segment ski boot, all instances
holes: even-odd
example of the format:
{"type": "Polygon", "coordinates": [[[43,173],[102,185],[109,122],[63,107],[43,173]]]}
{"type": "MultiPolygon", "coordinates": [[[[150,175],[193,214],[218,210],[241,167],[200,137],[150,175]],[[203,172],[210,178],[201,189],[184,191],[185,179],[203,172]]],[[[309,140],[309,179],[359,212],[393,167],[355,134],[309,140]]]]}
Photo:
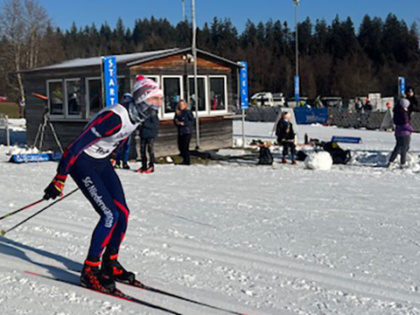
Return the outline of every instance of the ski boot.
{"type": "Polygon", "coordinates": [[[148,174],[150,173],[153,173],[154,171],[154,166],[150,166],[143,172],[148,174]]]}
{"type": "Polygon", "coordinates": [[[130,167],[127,162],[123,162],[122,167],[124,169],[128,169],[126,170],[130,169],[130,167]]]}
{"type": "Polygon", "coordinates": [[[103,256],[102,269],[103,273],[111,279],[115,281],[120,282],[131,284],[134,284],[135,280],[135,274],[131,272],[126,271],[117,260],[118,256],[118,252],[114,254],[107,252],[103,256]]]}
{"type": "Polygon", "coordinates": [[[95,259],[86,260],[81,274],[80,281],[81,286],[94,290],[106,293],[110,293],[114,292],[116,288],[115,281],[112,279],[105,277],[99,267],[101,263],[99,258],[95,259]]]}

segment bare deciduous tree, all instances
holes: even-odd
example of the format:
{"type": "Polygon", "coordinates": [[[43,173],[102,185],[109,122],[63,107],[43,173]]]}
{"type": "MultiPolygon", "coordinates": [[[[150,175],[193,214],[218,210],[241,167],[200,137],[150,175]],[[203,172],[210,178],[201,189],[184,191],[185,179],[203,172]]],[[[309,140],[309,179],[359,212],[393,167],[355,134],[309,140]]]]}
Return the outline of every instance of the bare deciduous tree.
{"type": "Polygon", "coordinates": [[[24,99],[24,89],[20,70],[33,68],[38,65],[41,46],[41,39],[45,35],[47,27],[50,21],[45,9],[38,3],[32,0],[9,0],[5,2],[0,14],[0,33],[2,37],[2,54],[0,58],[1,67],[7,72],[8,84],[18,93],[20,98],[24,99]]]}

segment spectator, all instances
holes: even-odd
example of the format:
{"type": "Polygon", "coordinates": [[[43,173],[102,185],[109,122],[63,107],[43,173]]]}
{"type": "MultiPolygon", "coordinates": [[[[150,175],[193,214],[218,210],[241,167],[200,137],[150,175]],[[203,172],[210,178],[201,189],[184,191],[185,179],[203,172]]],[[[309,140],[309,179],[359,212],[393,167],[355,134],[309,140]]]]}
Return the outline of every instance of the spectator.
{"type": "Polygon", "coordinates": [[[174,121],[175,126],[177,126],[178,130],[178,146],[180,154],[183,159],[182,164],[186,165],[190,165],[190,157],[189,146],[191,138],[192,128],[194,124],[194,118],[191,112],[188,108],[187,103],[183,100],[181,100],[175,114],[174,121]]]}
{"type": "Polygon", "coordinates": [[[131,169],[130,168],[130,166],[128,164],[128,158],[130,150],[130,138],[132,137],[129,137],[122,145],[119,149],[116,156],[116,161],[115,168],[131,169]],[[122,161],[122,166],[121,164],[122,161]]]}
{"type": "Polygon", "coordinates": [[[364,106],[364,110],[366,113],[370,113],[371,112],[373,108],[371,103],[369,99],[367,97],[366,102],[364,106]]]}
{"type": "Polygon", "coordinates": [[[357,113],[361,114],[363,109],[363,105],[361,99],[359,98],[356,99],[355,108],[357,113]]]}
{"type": "Polygon", "coordinates": [[[410,86],[410,87],[407,88],[407,98],[410,103],[408,110],[408,113],[411,118],[411,112],[420,112],[420,107],[416,98],[414,88],[410,86]]]}
{"type": "Polygon", "coordinates": [[[155,157],[154,154],[154,140],[158,137],[159,120],[157,111],[153,110],[150,114],[150,116],[145,120],[141,126],[140,131],[141,143],[140,147],[142,166],[138,171],[140,173],[150,173],[154,172],[155,157]],[[146,150],[149,156],[149,164],[147,157],[146,150]]]}
{"type": "Polygon", "coordinates": [[[404,167],[406,160],[406,154],[409,149],[411,137],[411,134],[414,130],[411,124],[408,109],[410,105],[409,100],[405,98],[401,98],[399,102],[394,109],[394,122],[396,126],[395,131],[396,144],[392,153],[390,157],[388,167],[393,163],[396,158],[399,153],[400,155],[400,159],[401,167],[404,167]]]}
{"type": "MultiPolygon", "coordinates": [[[[131,169],[130,168],[128,164],[128,160],[130,149],[130,143],[131,137],[128,137],[128,139],[124,141],[124,142],[119,148],[117,151],[116,158],[115,168],[131,169]],[[122,166],[121,164],[122,161],[122,166]]],[[[122,98],[121,103],[121,104],[125,106],[129,106],[129,103],[133,101],[132,95],[129,93],[125,93],[122,98]]]]}
{"type": "Polygon", "coordinates": [[[287,163],[286,158],[288,154],[290,149],[292,157],[292,164],[296,164],[296,160],[295,158],[296,154],[295,135],[292,124],[290,121],[291,117],[289,112],[283,112],[281,118],[278,123],[276,128],[276,132],[277,140],[279,145],[283,146],[283,154],[282,163],[287,163]]]}

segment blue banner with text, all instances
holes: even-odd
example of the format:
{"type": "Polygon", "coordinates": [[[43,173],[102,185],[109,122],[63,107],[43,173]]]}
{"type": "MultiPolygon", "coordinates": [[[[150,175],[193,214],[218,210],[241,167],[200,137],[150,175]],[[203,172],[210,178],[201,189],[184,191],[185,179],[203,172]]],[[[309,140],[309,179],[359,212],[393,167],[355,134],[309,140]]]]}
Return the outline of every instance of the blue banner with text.
{"type": "Polygon", "coordinates": [[[114,105],[118,103],[118,89],[117,68],[116,57],[104,57],[103,62],[104,70],[103,68],[104,74],[104,80],[105,98],[106,102],[105,105],[108,106],[114,105]]]}
{"type": "Polygon", "coordinates": [[[294,111],[297,124],[316,124],[314,123],[324,124],[328,122],[328,109],[326,108],[312,108],[296,107],[298,108],[294,108],[294,111]]]}

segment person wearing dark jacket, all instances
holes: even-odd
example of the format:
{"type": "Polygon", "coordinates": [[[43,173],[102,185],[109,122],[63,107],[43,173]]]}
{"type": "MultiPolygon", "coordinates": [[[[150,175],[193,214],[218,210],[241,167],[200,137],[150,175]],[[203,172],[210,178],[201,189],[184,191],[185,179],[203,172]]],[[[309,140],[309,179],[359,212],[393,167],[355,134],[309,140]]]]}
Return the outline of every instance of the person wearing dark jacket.
{"type": "Polygon", "coordinates": [[[189,146],[191,138],[192,128],[194,124],[194,118],[191,112],[188,108],[187,103],[183,100],[181,100],[175,114],[174,119],[174,123],[178,130],[178,146],[180,154],[183,159],[182,164],[186,165],[190,165],[190,157],[189,146]]]}
{"type": "MultiPolygon", "coordinates": [[[[116,155],[115,168],[131,169],[130,168],[128,164],[128,156],[129,158],[131,135],[120,148],[117,153],[116,155]],[[121,162],[122,160],[122,164],[121,166],[121,162]]],[[[122,98],[121,104],[127,107],[130,102],[133,102],[133,98],[131,94],[132,93],[125,93],[122,98]]]]}
{"type": "MultiPolygon", "coordinates": [[[[80,284],[85,287],[105,293],[113,293],[116,289],[115,282],[135,283],[135,274],[126,270],[119,261],[119,250],[126,234],[130,212],[120,180],[110,161],[110,157],[115,150],[126,141],[129,136],[147,119],[150,109],[158,110],[162,105],[163,92],[157,83],[146,77],[138,75],[132,90],[133,101],[125,104],[118,104],[106,107],[94,116],[77,138],[66,147],[59,163],[55,176],[52,181],[45,189],[43,199],[54,199],[61,196],[68,176],[71,176],[83,194],[89,201],[100,218],[92,234],[90,244],[80,277],[80,284]]],[[[80,203],[79,215],[84,215],[85,210],[85,203],[80,203]]]]}
{"type": "Polygon", "coordinates": [[[292,156],[292,164],[296,164],[296,158],[295,160],[296,151],[295,138],[295,134],[292,123],[290,121],[290,113],[286,112],[283,112],[281,118],[278,123],[276,128],[276,132],[277,140],[279,145],[283,146],[283,154],[282,163],[287,163],[286,157],[288,154],[290,149],[292,156]]]}
{"type": "Polygon", "coordinates": [[[142,123],[140,130],[141,143],[140,144],[140,150],[142,163],[142,167],[137,171],[140,173],[150,173],[154,172],[154,165],[155,161],[154,150],[154,142],[158,135],[159,121],[158,114],[156,110],[152,110],[148,118],[142,123]],[[149,165],[147,160],[146,150],[149,156],[149,165]]]}
{"type": "Polygon", "coordinates": [[[404,167],[406,160],[406,154],[409,149],[411,137],[411,134],[414,130],[411,124],[410,118],[408,110],[410,104],[409,100],[405,98],[401,98],[397,105],[394,109],[394,122],[396,126],[395,131],[396,144],[394,149],[390,157],[388,166],[393,163],[399,153],[400,155],[400,159],[401,167],[404,167]]]}
{"type": "Polygon", "coordinates": [[[415,95],[415,92],[413,87],[408,87],[407,90],[407,99],[410,103],[409,107],[408,108],[408,114],[411,118],[411,113],[414,112],[420,112],[420,107],[418,103],[417,99],[415,95]]]}

